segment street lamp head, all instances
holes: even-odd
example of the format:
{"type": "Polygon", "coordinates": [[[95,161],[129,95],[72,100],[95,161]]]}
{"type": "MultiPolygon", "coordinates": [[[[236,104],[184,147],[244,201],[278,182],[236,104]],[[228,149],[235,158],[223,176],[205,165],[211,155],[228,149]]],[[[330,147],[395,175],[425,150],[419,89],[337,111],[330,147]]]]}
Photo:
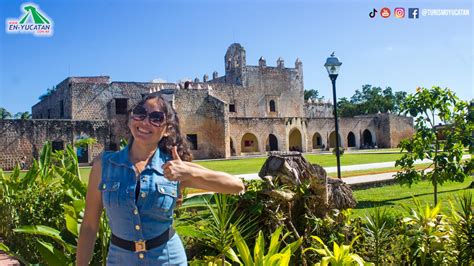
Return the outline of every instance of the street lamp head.
{"type": "Polygon", "coordinates": [[[328,57],[325,64],[324,65],[326,68],[330,76],[333,75],[337,76],[339,71],[339,69],[342,64],[336,56],[335,58],[335,53],[333,52],[330,57],[328,57]]]}

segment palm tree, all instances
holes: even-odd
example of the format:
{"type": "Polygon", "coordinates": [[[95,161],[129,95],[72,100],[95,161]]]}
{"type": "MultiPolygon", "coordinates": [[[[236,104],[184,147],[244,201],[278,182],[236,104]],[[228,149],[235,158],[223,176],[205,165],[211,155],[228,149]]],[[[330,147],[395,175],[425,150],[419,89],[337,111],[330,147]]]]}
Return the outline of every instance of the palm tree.
{"type": "Polygon", "coordinates": [[[14,115],[14,118],[17,119],[23,119],[21,120],[31,119],[32,116],[31,115],[28,111],[24,112],[19,112],[14,115]]]}
{"type": "Polygon", "coordinates": [[[0,108],[0,120],[10,119],[12,117],[11,113],[6,110],[5,108],[1,107],[0,108]]]}

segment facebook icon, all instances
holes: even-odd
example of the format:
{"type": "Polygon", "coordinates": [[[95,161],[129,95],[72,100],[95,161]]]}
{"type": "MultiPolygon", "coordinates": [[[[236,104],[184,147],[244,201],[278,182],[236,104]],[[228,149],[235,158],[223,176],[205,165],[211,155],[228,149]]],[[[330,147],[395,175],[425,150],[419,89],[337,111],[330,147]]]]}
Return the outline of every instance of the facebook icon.
{"type": "Polygon", "coordinates": [[[419,8],[409,8],[408,11],[408,18],[413,19],[418,19],[419,17],[419,8]]]}

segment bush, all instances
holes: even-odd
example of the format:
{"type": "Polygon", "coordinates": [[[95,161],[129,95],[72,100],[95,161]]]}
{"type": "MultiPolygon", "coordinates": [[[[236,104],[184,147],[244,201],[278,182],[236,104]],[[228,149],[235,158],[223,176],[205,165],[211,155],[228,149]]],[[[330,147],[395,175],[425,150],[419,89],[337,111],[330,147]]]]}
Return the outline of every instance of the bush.
{"type": "MultiPolygon", "coordinates": [[[[7,177],[0,168],[0,249],[17,258],[24,264],[39,263],[50,265],[72,265],[75,259],[79,225],[82,220],[86,191],[86,185],[80,180],[77,157],[72,146],[68,145],[64,151],[52,152],[51,143],[46,143],[43,148],[38,161],[34,160],[33,164],[26,174],[20,176],[20,170],[17,166],[12,173],[7,177]]],[[[105,216],[102,215],[98,240],[95,245],[93,263],[94,265],[103,263],[106,256],[110,232],[105,216]]]]}
{"type": "Polygon", "coordinates": [[[64,212],[62,206],[64,198],[63,191],[57,189],[53,187],[47,187],[31,186],[24,189],[18,190],[7,200],[4,198],[0,197],[0,237],[7,246],[12,247],[14,252],[18,254],[30,263],[35,263],[42,262],[40,255],[35,246],[35,236],[31,236],[13,233],[13,229],[26,225],[37,224],[47,225],[51,227],[65,229],[65,223],[62,216],[64,212]]]}
{"type": "MultiPolygon", "coordinates": [[[[344,153],[345,151],[345,149],[343,147],[339,147],[339,153],[341,157],[344,153]]],[[[338,148],[333,148],[332,152],[335,156],[336,155],[337,149],[338,148]]]]}

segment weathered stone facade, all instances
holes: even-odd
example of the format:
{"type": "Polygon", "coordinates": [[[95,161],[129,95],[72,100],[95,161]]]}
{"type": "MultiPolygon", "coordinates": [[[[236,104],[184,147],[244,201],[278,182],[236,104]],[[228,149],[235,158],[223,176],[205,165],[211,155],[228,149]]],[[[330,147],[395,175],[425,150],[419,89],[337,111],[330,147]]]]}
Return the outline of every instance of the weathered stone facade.
{"type": "Polygon", "coordinates": [[[61,120],[33,119],[31,120],[0,120],[0,168],[7,170],[11,169],[22,160],[23,157],[27,157],[25,161],[28,166],[32,163],[33,158],[37,158],[45,142],[48,141],[52,142],[53,149],[64,149],[67,144],[72,144],[81,138],[92,137],[98,139],[97,143],[89,147],[86,152],[82,153],[83,157],[78,159],[83,162],[89,162],[109,145],[110,126],[109,122],[105,120],[89,121],[67,120],[61,120]]]}
{"type": "MultiPolygon", "coordinates": [[[[0,168],[9,169],[24,155],[31,159],[46,140],[54,140],[72,143],[80,136],[96,137],[99,143],[90,149],[89,162],[100,149],[117,149],[121,138],[129,138],[126,118],[127,111],[145,96],[149,94],[160,94],[175,107],[178,113],[183,131],[192,142],[194,159],[221,158],[250,153],[262,153],[272,150],[288,151],[293,150],[308,152],[335,147],[334,119],[331,102],[304,102],[303,63],[297,58],[293,68],[285,67],[284,59],[278,58],[276,67],[268,66],[263,56],[258,60],[258,66],[247,66],[245,49],[239,44],[232,44],[225,55],[225,75],[219,77],[217,72],[212,73],[212,80],[206,73],[201,83],[198,78],[185,84],[140,82],[110,82],[109,76],[87,77],[69,77],[57,85],[54,92],[32,107],[33,120],[29,121],[7,120],[0,123],[0,168]]],[[[376,146],[381,147],[396,147],[401,139],[411,136],[413,129],[413,119],[389,114],[378,114],[351,118],[341,118],[339,123],[342,147],[355,148],[376,146]]]]}

